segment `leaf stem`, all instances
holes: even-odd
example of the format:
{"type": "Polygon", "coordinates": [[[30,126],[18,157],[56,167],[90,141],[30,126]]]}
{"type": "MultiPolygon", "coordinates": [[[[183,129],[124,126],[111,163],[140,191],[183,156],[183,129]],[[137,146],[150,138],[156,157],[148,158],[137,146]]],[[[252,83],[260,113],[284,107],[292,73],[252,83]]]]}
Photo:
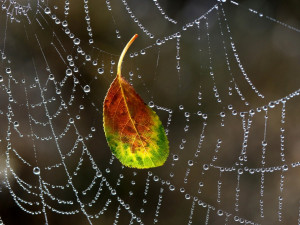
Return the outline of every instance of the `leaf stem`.
{"type": "Polygon", "coordinates": [[[121,76],[121,67],[123,60],[124,57],[127,51],[131,45],[138,36],[138,34],[135,34],[127,44],[123,50],[121,55],[120,56],[117,69],[117,76],[121,76]]]}

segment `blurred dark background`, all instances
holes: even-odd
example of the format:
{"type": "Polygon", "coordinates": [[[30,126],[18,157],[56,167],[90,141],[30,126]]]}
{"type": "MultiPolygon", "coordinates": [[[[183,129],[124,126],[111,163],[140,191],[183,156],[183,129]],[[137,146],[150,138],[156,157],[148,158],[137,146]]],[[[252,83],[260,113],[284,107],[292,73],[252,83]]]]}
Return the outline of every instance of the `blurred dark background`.
{"type": "Polygon", "coordinates": [[[3,78],[0,93],[0,171],[0,217],[5,225],[26,224],[45,224],[44,214],[32,215],[21,209],[20,205],[27,210],[42,210],[43,202],[39,195],[42,189],[49,224],[89,224],[84,214],[66,215],[62,212],[81,210],[61,163],[61,153],[66,156],[65,162],[82,203],[90,203],[99,189],[101,178],[96,178],[95,184],[86,194],[82,193],[92,182],[96,174],[94,163],[110,185],[104,182],[100,197],[91,206],[85,205],[88,214],[96,214],[111,200],[103,214],[90,219],[93,224],[113,224],[120,205],[118,224],[130,224],[131,216],[117,200],[118,195],[145,224],[152,224],[156,218],[160,224],[204,224],[207,219],[209,224],[239,224],[245,220],[235,221],[235,216],[260,224],[296,224],[299,219],[299,168],[290,166],[299,160],[300,133],[299,100],[297,96],[286,103],[285,124],[281,123],[282,102],[273,109],[269,109],[266,132],[267,148],[265,156],[266,167],[288,166],[288,170],[265,173],[264,182],[264,196],[260,197],[261,185],[261,173],[250,174],[246,171],[240,176],[238,201],[239,205],[236,212],[237,168],[262,168],[262,142],[264,138],[265,112],[257,112],[254,116],[248,139],[247,161],[238,164],[243,141],[243,129],[242,118],[228,110],[228,104],[239,112],[248,111],[282,98],[299,89],[300,85],[300,32],[265,18],[268,16],[295,28],[300,29],[300,1],[239,1],[240,6],[236,6],[227,1],[222,4],[240,60],[252,83],[266,98],[259,98],[244,79],[233,56],[224,20],[221,20],[224,37],[220,33],[217,10],[213,11],[200,21],[200,29],[195,25],[183,30],[183,26],[201,16],[215,5],[218,1],[164,1],[158,1],[164,12],[178,24],[166,20],[151,0],[127,1],[129,7],[139,21],[154,37],[145,34],[130,17],[122,1],[88,1],[88,15],[84,10],[84,1],[71,0],[67,12],[63,1],[19,1],[14,3],[3,1],[0,13],[0,47],[2,56],[0,74],[3,78]],[[140,35],[128,52],[123,64],[122,75],[130,81],[146,103],[153,101],[155,105],[173,110],[168,126],[169,112],[154,107],[168,132],[170,155],[164,166],[148,170],[139,170],[122,167],[117,159],[113,159],[105,139],[102,124],[102,103],[110,84],[115,77],[118,58],[125,44],[136,32],[140,35]],[[227,69],[223,40],[225,40],[230,64],[234,78],[246,100],[242,101],[234,89],[229,96],[228,88],[233,87],[230,74],[227,69]],[[156,39],[162,39],[181,31],[179,55],[180,72],[177,68],[177,39],[167,40],[163,45],[156,45],[156,39]],[[197,111],[208,115],[204,141],[199,156],[195,157],[204,120],[197,111]],[[85,53],[80,52],[61,24],[65,19],[68,24],[67,28],[80,40],[80,47],[85,53]],[[285,162],[282,161],[280,146],[280,127],[285,127],[285,162]],[[215,166],[229,168],[236,167],[235,171],[220,173],[219,169],[211,167],[205,172],[202,165],[211,163],[215,166]],[[82,135],[85,145],[79,143],[73,154],[67,154],[73,147],[78,135],[82,135]],[[27,15],[17,13],[18,6],[31,4],[27,15]],[[194,196],[213,207],[209,212],[197,201],[193,202],[194,196]],[[74,87],[74,79],[65,76],[68,68],[72,69],[74,75],[79,82],[74,87]],[[34,121],[49,123],[48,112],[52,117],[53,130],[34,121]],[[218,138],[223,141],[214,163],[213,159],[218,138]],[[39,166],[43,185],[32,169],[39,166]],[[216,101],[213,85],[217,87],[222,103],[216,101]],[[217,216],[218,209],[231,214],[226,222],[226,216],[217,216]],[[93,44],[87,30],[87,21],[91,23],[93,44]],[[207,31],[210,36],[211,66],[209,59],[207,31]],[[222,182],[220,199],[218,203],[218,181],[222,182]],[[42,97],[49,100],[46,111],[42,103],[42,97]],[[263,200],[264,218],[260,213],[260,200],[263,200]],[[117,196],[111,195],[110,186],[117,190],[117,196]],[[75,120],[76,130],[72,124],[68,126],[71,117],[75,120]],[[160,195],[162,195],[162,203],[156,215],[160,195]],[[259,11],[263,16],[250,12],[249,8],[259,11]],[[214,73],[215,81],[210,77],[210,65],[214,73]],[[64,204],[58,199],[75,202],[72,204],[64,204]],[[58,84],[48,79],[52,73],[58,84]],[[79,159],[83,161],[80,169],[76,171],[79,159]],[[86,85],[90,86],[90,92],[83,92],[86,85]],[[169,182],[175,186],[175,191],[170,190],[169,182]],[[51,14],[44,13],[47,6],[51,10],[51,14]],[[219,112],[225,112],[223,123],[219,112]],[[81,152],[86,147],[91,155],[81,152]],[[283,197],[281,210],[278,198],[283,197]],[[55,14],[60,23],[50,17],[55,14]],[[138,53],[136,57],[130,57],[130,53],[138,53]],[[75,66],[70,65],[69,54],[75,66]],[[18,155],[31,165],[26,165],[18,155]],[[65,186],[60,189],[50,185],[65,186]],[[155,182],[154,176],[158,176],[160,180],[155,182]],[[185,117],[186,112],[190,112],[190,117],[185,117]],[[174,155],[180,158],[174,162],[174,155]],[[16,120],[20,126],[13,125],[16,120]],[[58,138],[55,143],[54,132],[58,138]],[[99,67],[105,72],[99,73],[99,67]],[[185,109],[179,110],[181,104],[185,109]],[[190,200],[187,193],[193,196],[190,200]],[[202,99],[198,99],[200,91],[202,99]],[[55,196],[54,201],[49,194],[55,196]],[[22,183],[19,178],[28,184],[22,183]]]}

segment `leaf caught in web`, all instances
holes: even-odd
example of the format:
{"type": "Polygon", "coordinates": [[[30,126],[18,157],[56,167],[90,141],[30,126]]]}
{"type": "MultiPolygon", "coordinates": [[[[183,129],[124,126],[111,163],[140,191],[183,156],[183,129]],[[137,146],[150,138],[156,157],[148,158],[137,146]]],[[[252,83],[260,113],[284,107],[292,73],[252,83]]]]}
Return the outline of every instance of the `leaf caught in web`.
{"type": "Polygon", "coordinates": [[[105,98],[103,108],[104,106],[104,129],[107,141],[110,148],[113,153],[120,161],[123,165],[140,169],[156,167],[163,165],[168,156],[169,152],[168,140],[161,122],[157,114],[148,106],[144,102],[134,89],[121,75],[121,65],[126,52],[138,35],[136,34],[128,43],[124,49],[119,59],[117,76],[112,83],[105,98]]]}

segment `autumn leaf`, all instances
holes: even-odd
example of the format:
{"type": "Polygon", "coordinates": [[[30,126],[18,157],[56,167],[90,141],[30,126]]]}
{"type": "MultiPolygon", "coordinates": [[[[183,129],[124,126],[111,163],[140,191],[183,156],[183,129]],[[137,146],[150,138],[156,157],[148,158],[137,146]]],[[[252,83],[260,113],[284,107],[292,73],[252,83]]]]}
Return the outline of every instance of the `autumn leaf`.
{"type": "Polygon", "coordinates": [[[110,87],[105,98],[103,106],[103,115],[105,135],[109,146],[114,155],[118,158],[121,163],[126,166],[140,169],[156,167],[163,165],[167,158],[169,153],[169,149],[168,140],[161,122],[157,114],[146,104],[144,102],[134,89],[121,75],[121,65],[124,57],[128,49],[138,35],[136,34],[127,44],[122,53],[119,60],[117,74],[110,87]]]}

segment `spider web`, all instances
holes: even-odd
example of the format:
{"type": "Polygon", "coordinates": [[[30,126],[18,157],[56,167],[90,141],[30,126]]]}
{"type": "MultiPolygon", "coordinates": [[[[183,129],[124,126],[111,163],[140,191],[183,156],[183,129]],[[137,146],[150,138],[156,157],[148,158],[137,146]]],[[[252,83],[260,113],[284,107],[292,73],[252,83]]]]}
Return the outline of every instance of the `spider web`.
{"type": "Polygon", "coordinates": [[[261,55],[264,46],[255,47],[261,37],[269,40],[268,31],[275,29],[280,34],[276,43],[283,45],[281,37],[292,37],[288,48],[280,48],[293,53],[299,62],[299,29],[234,1],[221,1],[211,2],[197,11],[197,16],[186,23],[170,16],[158,0],[137,2],[125,1],[24,1],[1,0],[0,27],[1,32],[0,103],[0,224],[66,224],[110,224],[288,224],[300,224],[299,182],[297,178],[300,163],[297,151],[299,132],[299,79],[295,77],[300,68],[288,57],[276,58],[283,68],[273,66],[272,74],[250,69],[257,56],[265,60],[262,64],[271,63],[261,55]],[[147,170],[138,170],[124,167],[112,155],[106,143],[102,125],[102,105],[106,92],[116,73],[116,62],[124,45],[135,32],[141,34],[124,61],[122,73],[161,118],[170,142],[170,156],[163,167],[147,170]],[[234,30],[236,21],[234,15],[237,11],[254,28],[262,24],[266,32],[240,39],[238,31],[234,30]],[[246,57],[242,43],[252,40],[251,44],[256,57],[246,57]],[[284,70],[293,66],[294,70],[284,70]]]}

